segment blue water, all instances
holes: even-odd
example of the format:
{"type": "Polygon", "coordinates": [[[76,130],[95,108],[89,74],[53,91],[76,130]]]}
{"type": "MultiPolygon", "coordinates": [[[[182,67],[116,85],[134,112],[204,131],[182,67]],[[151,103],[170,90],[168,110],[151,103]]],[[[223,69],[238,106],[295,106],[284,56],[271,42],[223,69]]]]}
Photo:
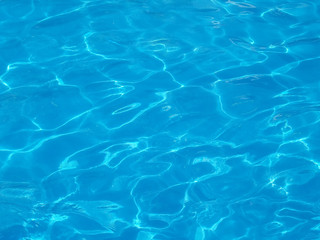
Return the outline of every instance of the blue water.
{"type": "Polygon", "coordinates": [[[216,0],[1,0],[0,8],[0,240],[58,240],[277,240],[320,240],[320,0],[252,0],[246,1],[216,0]]]}

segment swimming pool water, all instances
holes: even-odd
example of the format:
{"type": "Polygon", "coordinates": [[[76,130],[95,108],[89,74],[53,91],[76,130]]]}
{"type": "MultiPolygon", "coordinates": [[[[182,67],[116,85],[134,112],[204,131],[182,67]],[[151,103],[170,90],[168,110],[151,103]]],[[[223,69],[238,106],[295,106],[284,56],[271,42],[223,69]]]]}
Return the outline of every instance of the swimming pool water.
{"type": "Polygon", "coordinates": [[[320,236],[320,0],[255,0],[243,1],[219,0],[1,0],[0,6],[0,240],[38,240],[42,239],[81,240],[256,240],[317,240],[320,236]]]}

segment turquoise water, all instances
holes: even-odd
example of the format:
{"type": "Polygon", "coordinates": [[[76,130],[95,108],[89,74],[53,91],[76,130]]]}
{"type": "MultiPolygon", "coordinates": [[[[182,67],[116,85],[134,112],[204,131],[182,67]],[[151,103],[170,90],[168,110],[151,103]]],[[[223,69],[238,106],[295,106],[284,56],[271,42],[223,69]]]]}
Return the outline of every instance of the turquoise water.
{"type": "Polygon", "coordinates": [[[239,1],[203,0],[1,0],[0,6],[0,240],[38,240],[42,239],[81,240],[268,240],[320,240],[320,0],[239,1]]]}

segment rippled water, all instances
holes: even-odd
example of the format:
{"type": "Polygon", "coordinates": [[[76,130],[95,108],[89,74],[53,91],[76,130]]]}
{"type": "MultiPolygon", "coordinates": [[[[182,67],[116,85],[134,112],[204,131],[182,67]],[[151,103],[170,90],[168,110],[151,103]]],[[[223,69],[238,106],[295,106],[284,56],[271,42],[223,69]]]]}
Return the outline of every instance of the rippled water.
{"type": "Polygon", "coordinates": [[[301,0],[253,1],[197,0],[1,0],[0,6],[0,239],[38,240],[43,239],[82,240],[101,239],[130,240],[256,240],[266,239],[311,240],[320,239],[320,23],[320,0],[301,0]]]}

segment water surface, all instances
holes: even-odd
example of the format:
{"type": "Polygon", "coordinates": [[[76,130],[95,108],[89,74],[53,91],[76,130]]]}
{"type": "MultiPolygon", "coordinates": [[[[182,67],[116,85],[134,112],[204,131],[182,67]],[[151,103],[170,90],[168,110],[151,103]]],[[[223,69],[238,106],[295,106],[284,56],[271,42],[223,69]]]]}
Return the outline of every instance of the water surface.
{"type": "Polygon", "coordinates": [[[0,6],[0,239],[38,240],[42,239],[81,240],[255,240],[315,240],[320,238],[320,34],[320,2],[316,0],[241,1],[209,0],[23,0],[2,0],[0,6]]]}

